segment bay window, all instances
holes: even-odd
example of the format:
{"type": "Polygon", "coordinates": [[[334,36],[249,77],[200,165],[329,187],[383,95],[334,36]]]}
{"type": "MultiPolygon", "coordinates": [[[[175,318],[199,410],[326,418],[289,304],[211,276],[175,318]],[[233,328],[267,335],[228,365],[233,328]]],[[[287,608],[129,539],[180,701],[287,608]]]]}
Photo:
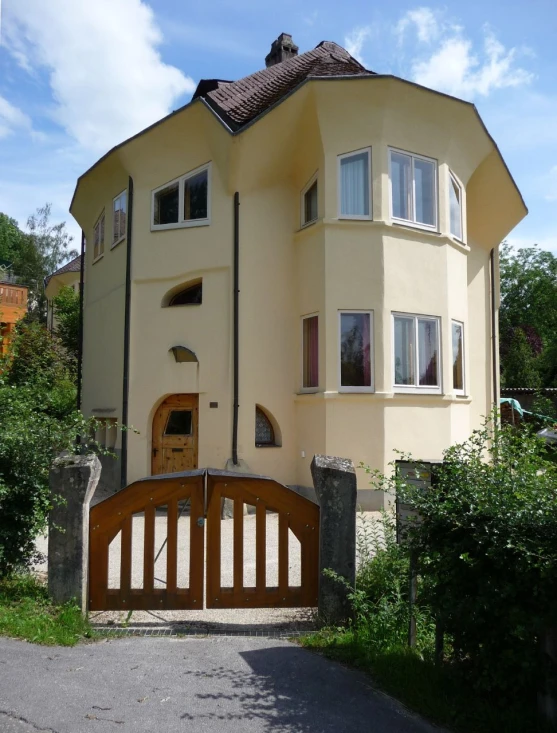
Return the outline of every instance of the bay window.
{"type": "Polygon", "coordinates": [[[357,392],[366,391],[373,391],[372,356],[372,343],[373,315],[371,311],[344,311],[339,313],[340,324],[340,342],[339,347],[340,355],[340,380],[339,391],[357,392]]]}
{"type": "Polygon", "coordinates": [[[317,390],[319,383],[319,348],[318,331],[319,319],[317,315],[306,316],[302,320],[302,386],[303,390],[317,390]]]}
{"type": "Polygon", "coordinates": [[[464,350],[463,335],[464,327],[462,323],[453,320],[452,325],[452,343],[453,391],[458,394],[465,394],[464,371],[464,350]]]}
{"type": "Polygon", "coordinates": [[[437,162],[431,159],[400,151],[390,148],[391,207],[392,219],[431,229],[437,229],[437,162]]]}
{"type": "Polygon", "coordinates": [[[362,219],[371,219],[371,148],[364,149],[338,156],[339,174],[338,178],[339,194],[339,218],[362,219]]]}
{"type": "Polygon", "coordinates": [[[462,188],[452,173],[449,173],[449,194],[450,216],[450,233],[458,239],[462,240],[462,188]]]}
{"type": "Polygon", "coordinates": [[[318,194],[317,173],[307,185],[302,192],[302,216],[301,225],[302,227],[312,223],[318,219],[318,194]]]}
{"type": "Polygon", "coordinates": [[[394,338],[394,371],[393,380],[395,391],[410,391],[432,393],[437,393],[441,392],[440,369],[440,319],[432,316],[420,316],[409,314],[393,314],[394,338]]]}

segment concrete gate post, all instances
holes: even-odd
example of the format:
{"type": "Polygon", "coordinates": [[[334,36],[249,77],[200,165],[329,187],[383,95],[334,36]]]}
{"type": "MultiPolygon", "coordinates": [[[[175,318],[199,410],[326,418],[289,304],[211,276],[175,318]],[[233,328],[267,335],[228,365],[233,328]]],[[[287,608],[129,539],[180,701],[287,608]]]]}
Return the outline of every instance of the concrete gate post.
{"type": "Polygon", "coordinates": [[[356,514],[357,482],[354,466],[351,460],[335,457],[315,455],[312,461],[311,470],[314,486],[320,505],[319,593],[318,600],[319,615],[328,623],[339,623],[351,617],[351,608],[348,598],[349,588],[355,587],[356,559],[356,514]],[[346,581],[348,588],[342,583],[323,574],[324,569],[330,569],[346,581]]]}
{"type": "Polygon", "coordinates": [[[89,542],[89,506],[100,477],[101,469],[100,461],[95,454],[81,455],[67,455],[63,454],[54,461],[50,471],[50,489],[53,505],[49,518],[48,557],[48,592],[56,603],[64,603],[75,598],[85,615],[87,608],[87,593],[89,542]]]}

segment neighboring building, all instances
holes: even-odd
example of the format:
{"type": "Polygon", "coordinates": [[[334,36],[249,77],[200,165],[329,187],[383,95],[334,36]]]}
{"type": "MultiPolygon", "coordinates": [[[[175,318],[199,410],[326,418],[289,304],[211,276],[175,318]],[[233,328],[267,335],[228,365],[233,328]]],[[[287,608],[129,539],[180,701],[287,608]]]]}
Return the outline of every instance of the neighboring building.
{"type": "MultiPolygon", "coordinates": [[[[124,479],[129,482],[150,474],[204,466],[223,467],[236,453],[244,468],[299,487],[311,487],[310,462],[315,453],[343,456],[385,471],[398,449],[423,459],[439,459],[444,448],[467,437],[498,400],[498,245],[528,211],[497,147],[473,105],[390,75],[370,73],[336,43],[324,42],[301,56],[287,34],[274,41],[265,69],[239,81],[202,80],[189,104],[110,151],[79,179],[70,209],[86,235],[83,380],[83,412],[125,421],[140,432],[118,435],[116,449],[123,452],[124,479]],[[235,351],[235,295],[238,299],[238,347],[235,351]]],[[[368,491],[359,495],[366,507],[383,505],[383,495],[368,491]]],[[[359,489],[368,488],[367,474],[358,470],[359,489]]]]}
{"type": "Polygon", "coordinates": [[[7,263],[0,263],[0,356],[4,356],[9,352],[15,328],[18,321],[26,315],[27,311],[28,288],[20,283],[20,279],[14,275],[11,266],[7,263]]]}
{"type": "Polygon", "coordinates": [[[47,300],[47,325],[50,331],[54,329],[56,322],[56,318],[53,306],[53,300],[60,291],[63,286],[71,287],[76,293],[79,293],[80,274],[81,266],[81,256],[77,256],[50,275],[45,280],[45,293],[47,300]]]}

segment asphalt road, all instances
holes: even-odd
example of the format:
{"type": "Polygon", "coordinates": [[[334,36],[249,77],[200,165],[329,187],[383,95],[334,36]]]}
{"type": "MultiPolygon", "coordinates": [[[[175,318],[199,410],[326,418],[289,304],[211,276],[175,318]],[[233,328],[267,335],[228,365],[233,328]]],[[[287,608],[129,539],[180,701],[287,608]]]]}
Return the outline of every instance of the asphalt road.
{"type": "Polygon", "coordinates": [[[277,733],[432,733],[439,730],[413,716],[397,703],[374,690],[366,677],[304,650],[286,641],[253,637],[133,638],[111,640],[73,648],[41,647],[11,639],[0,639],[0,733],[114,733],[169,733],[188,731],[199,733],[261,733],[269,731],[277,733]]]}

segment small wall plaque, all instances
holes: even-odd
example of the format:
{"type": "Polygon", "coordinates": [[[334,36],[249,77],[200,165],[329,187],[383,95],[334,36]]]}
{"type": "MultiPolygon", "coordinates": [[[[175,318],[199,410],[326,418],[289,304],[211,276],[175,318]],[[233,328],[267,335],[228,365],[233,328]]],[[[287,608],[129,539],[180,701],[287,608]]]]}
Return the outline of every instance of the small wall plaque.
{"type": "Polygon", "coordinates": [[[210,402],[209,407],[212,408],[218,408],[218,402],[210,402]]]}

